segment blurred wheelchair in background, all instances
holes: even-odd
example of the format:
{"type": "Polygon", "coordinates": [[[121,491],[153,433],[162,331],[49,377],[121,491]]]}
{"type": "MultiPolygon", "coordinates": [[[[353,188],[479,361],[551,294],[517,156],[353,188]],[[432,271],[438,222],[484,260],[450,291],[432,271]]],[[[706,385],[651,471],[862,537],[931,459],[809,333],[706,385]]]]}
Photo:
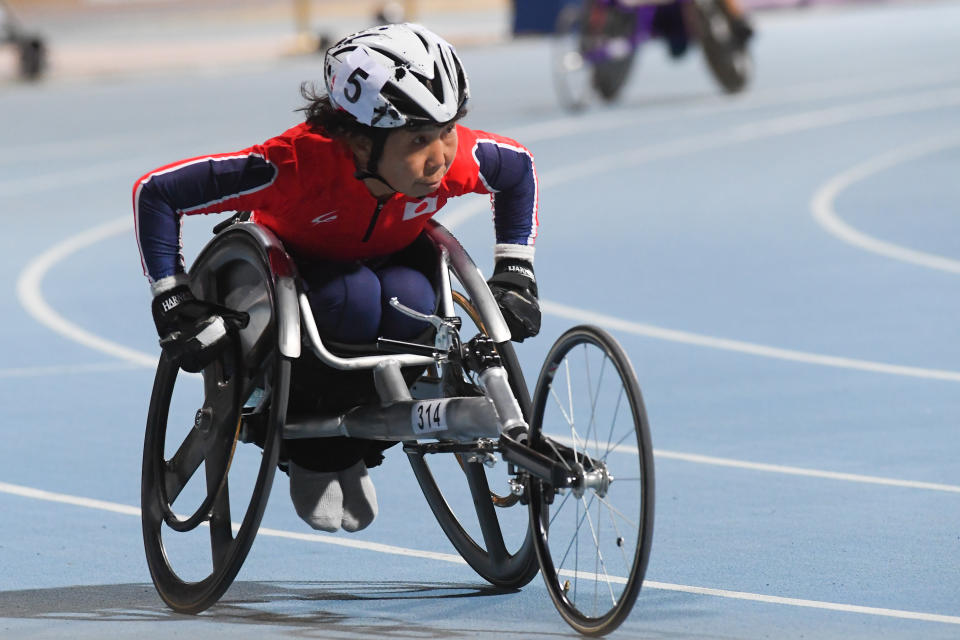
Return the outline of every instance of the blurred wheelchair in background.
{"type": "Polygon", "coordinates": [[[26,32],[22,26],[9,9],[6,3],[0,0],[0,45],[9,44],[17,48],[18,68],[20,77],[26,80],[34,80],[39,78],[46,69],[47,63],[47,51],[45,42],[39,35],[26,32]]]}
{"type": "Polygon", "coordinates": [[[458,241],[440,224],[431,220],[425,233],[437,255],[438,314],[425,316],[391,300],[397,310],[430,323],[429,338],[413,343],[382,339],[361,349],[327,343],[319,336],[307,296],[302,292],[295,265],[273,233],[253,222],[238,222],[220,230],[197,257],[189,274],[193,291],[201,298],[249,314],[247,327],[237,330],[229,348],[198,374],[186,374],[165,351],[158,363],[147,420],[142,469],[142,529],[150,574],[162,599],[177,612],[197,613],[215,604],[236,577],[258,531],[278,465],[284,465],[284,449],[300,438],[347,436],[401,443],[431,511],[454,547],[478,574],[495,586],[520,588],[541,571],[552,600],[564,619],[581,634],[600,635],[616,629],[630,613],[643,582],[652,543],[654,511],[654,468],[649,428],[639,386],[627,356],[613,337],[595,326],[577,326],[565,332],[549,350],[531,398],[505,322],[482,275],[458,241]],[[288,414],[293,365],[309,359],[341,376],[361,375],[371,381],[376,394],[366,402],[330,413],[288,414]]]}
{"type": "Polygon", "coordinates": [[[559,14],[552,43],[552,60],[554,85],[562,106],[574,110],[585,108],[594,93],[607,102],[615,101],[622,91],[641,45],[653,39],[664,39],[673,58],[684,57],[693,41],[700,44],[711,72],[725,92],[734,93],[744,89],[752,75],[753,65],[748,45],[752,30],[742,13],[734,9],[736,0],[584,0],[564,7],[559,14]]]}

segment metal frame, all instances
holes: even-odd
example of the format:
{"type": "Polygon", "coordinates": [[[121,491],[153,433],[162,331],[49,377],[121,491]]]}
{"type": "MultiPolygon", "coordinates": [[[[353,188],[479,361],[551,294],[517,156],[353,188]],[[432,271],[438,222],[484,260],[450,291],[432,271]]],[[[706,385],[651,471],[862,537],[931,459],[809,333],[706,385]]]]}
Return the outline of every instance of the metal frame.
{"type": "MultiPolygon", "coordinates": [[[[358,407],[338,416],[312,416],[297,422],[288,422],[284,429],[284,438],[311,438],[343,435],[392,441],[413,440],[426,437],[464,442],[481,438],[494,438],[511,429],[527,427],[521,408],[512,390],[506,369],[502,366],[489,367],[480,376],[480,382],[487,396],[478,398],[452,398],[443,400],[446,419],[443,427],[428,432],[417,431],[410,416],[424,401],[412,400],[399,372],[402,367],[427,366],[441,363],[446,359],[447,353],[439,348],[433,356],[410,354],[369,355],[342,357],[331,352],[320,337],[308,298],[302,291],[297,296],[299,311],[298,318],[310,348],[322,363],[339,370],[350,371],[372,369],[383,407],[358,407]]],[[[440,312],[447,317],[454,314],[449,277],[451,270],[462,285],[483,319],[489,337],[496,343],[509,343],[511,335],[498,306],[482,274],[460,243],[438,222],[430,220],[425,232],[440,252],[440,312]]],[[[278,299],[282,326],[289,338],[295,334],[293,313],[280,298],[281,289],[278,283],[278,299]]],[[[279,248],[279,241],[267,231],[258,226],[257,234],[267,242],[268,252],[279,248]]],[[[286,253],[278,282],[295,269],[286,253]]]]}

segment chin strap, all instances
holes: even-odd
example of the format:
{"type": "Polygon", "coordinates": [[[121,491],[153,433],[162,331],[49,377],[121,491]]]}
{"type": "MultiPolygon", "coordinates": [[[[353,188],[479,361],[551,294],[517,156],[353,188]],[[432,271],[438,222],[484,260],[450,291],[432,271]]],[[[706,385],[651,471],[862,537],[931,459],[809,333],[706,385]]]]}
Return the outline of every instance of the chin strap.
{"type": "Polygon", "coordinates": [[[375,128],[371,136],[372,146],[366,169],[359,169],[354,173],[354,177],[361,181],[368,178],[378,180],[394,192],[399,192],[390,183],[377,172],[377,168],[385,146],[386,139],[390,132],[390,129],[375,128]]]}

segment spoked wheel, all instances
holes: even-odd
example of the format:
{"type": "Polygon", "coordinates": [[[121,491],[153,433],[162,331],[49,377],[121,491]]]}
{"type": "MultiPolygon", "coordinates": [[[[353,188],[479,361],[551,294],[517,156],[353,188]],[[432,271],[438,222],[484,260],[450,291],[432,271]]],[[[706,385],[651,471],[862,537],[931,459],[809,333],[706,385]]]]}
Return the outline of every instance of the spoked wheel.
{"type": "MultiPolygon", "coordinates": [[[[596,27],[602,30],[600,37],[588,34],[588,38],[598,38],[606,54],[594,63],[592,82],[598,94],[608,103],[617,99],[626,83],[636,55],[636,47],[631,42],[637,18],[636,12],[608,5],[605,9],[592,9],[598,15],[592,19],[598,23],[596,27]]],[[[587,6],[588,10],[597,3],[591,2],[587,6]]]]}
{"type": "Polygon", "coordinates": [[[289,387],[290,362],[278,353],[273,284],[266,262],[244,234],[232,234],[232,238],[213,242],[196,261],[190,281],[197,296],[250,314],[250,323],[234,337],[231,347],[199,374],[181,372],[177,362],[162,354],[158,365],[148,414],[143,457],[141,498],[144,545],[152,579],[162,599],[177,612],[198,613],[215,603],[235,579],[257,532],[274,479],[289,387]]]}
{"type": "Polygon", "coordinates": [[[20,72],[21,77],[26,80],[35,80],[39,78],[45,70],[47,65],[47,55],[46,46],[43,40],[37,36],[27,36],[22,38],[18,45],[19,50],[20,72]]]}
{"type": "Polygon", "coordinates": [[[583,40],[584,13],[578,5],[567,5],[560,11],[551,44],[552,72],[556,92],[562,106],[571,110],[582,110],[589,102],[591,93],[592,67],[583,50],[583,40]]]}
{"type": "Polygon", "coordinates": [[[636,18],[635,12],[593,0],[588,0],[582,5],[568,5],[559,13],[552,44],[552,60],[554,84],[562,105],[573,110],[582,109],[588,104],[592,91],[596,91],[605,101],[613,101],[618,97],[630,72],[636,52],[636,47],[631,40],[636,18]]]}
{"type": "MultiPolygon", "coordinates": [[[[539,570],[526,509],[518,503],[520,498],[511,492],[503,462],[489,470],[483,463],[485,456],[474,453],[427,453],[427,447],[405,442],[405,450],[426,499],[442,529],[458,552],[479,575],[494,585],[509,588],[518,588],[530,582],[539,570]]],[[[481,395],[474,381],[448,366],[440,378],[434,370],[414,385],[414,393],[419,397],[441,397],[445,391],[459,395],[481,395]]],[[[454,303],[464,311],[462,335],[471,336],[483,330],[483,323],[471,302],[458,292],[453,292],[454,303]]],[[[512,353],[511,358],[501,354],[510,379],[516,377],[523,384],[523,376],[512,353]]]]}
{"type": "Polygon", "coordinates": [[[539,377],[533,401],[534,411],[530,437],[532,446],[548,456],[562,460],[570,476],[578,479],[571,488],[558,489],[537,481],[530,489],[530,520],[536,531],[535,546],[546,586],[559,612],[574,629],[586,635],[603,635],[616,629],[627,617],[639,593],[647,565],[652,541],[654,510],[654,472],[651,439],[640,389],[628,358],[614,338],[596,327],[578,326],[564,333],[551,348],[539,377]]]}
{"type": "Polygon", "coordinates": [[[753,73],[753,61],[746,44],[735,35],[732,23],[732,17],[724,0],[696,0],[692,4],[691,9],[693,24],[703,49],[706,60],[713,75],[726,92],[735,93],[744,89],[753,73]]]}

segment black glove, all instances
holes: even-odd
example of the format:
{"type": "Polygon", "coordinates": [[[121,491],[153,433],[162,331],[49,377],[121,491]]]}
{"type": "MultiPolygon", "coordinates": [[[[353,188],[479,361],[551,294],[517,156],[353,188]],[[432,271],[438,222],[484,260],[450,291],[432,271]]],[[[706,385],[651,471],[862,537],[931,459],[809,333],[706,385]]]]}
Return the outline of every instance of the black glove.
{"type": "Polygon", "coordinates": [[[522,259],[510,258],[503,258],[496,263],[494,274],[487,283],[501,310],[512,336],[513,341],[520,342],[539,333],[541,322],[541,315],[538,299],[538,291],[532,264],[522,259]]]}
{"type": "Polygon", "coordinates": [[[188,286],[183,283],[156,295],[152,303],[152,313],[160,340],[160,345],[168,355],[178,360],[182,369],[189,372],[198,372],[218,357],[229,343],[228,335],[235,330],[245,328],[250,320],[247,313],[234,311],[222,306],[196,299],[188,286]]]}

